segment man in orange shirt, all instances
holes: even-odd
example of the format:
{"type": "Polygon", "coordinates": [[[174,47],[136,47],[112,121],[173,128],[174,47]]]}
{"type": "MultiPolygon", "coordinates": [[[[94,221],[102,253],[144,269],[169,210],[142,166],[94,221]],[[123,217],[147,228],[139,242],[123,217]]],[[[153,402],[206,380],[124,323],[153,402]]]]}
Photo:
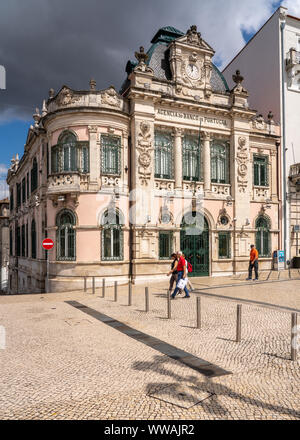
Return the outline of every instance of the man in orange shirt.
{"type": "Polygon", "coordinates": [[[249,271],[247,280],[252,280],[252,272],[254,266],[255,276],[255,280],[258,280],[258,252],[254,245],[253,244],[249,247],[251,248],[250,254],[249,271]]]}

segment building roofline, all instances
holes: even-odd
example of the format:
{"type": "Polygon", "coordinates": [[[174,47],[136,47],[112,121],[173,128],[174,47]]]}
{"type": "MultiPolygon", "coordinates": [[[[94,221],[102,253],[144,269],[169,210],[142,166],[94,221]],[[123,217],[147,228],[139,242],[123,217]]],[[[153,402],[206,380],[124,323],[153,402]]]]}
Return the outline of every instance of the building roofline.
{"type": "Polygon", "coordinates": [[[298,21],[300,21],[300,18],[298,17],[293,16],[291,15],[287,15],[288,18],[290,18],[294,19],[298,21]]]}
{"type": "Polygon", "coordinates": [[[235,56],[226,66],[222,71],[222,74],[229,66],[240,54],[250,43],[258,34],[267,24],[274,16],[282,6],[279,6],[269,18],[260,28],[250,39],[244,46],[235,56]]]}

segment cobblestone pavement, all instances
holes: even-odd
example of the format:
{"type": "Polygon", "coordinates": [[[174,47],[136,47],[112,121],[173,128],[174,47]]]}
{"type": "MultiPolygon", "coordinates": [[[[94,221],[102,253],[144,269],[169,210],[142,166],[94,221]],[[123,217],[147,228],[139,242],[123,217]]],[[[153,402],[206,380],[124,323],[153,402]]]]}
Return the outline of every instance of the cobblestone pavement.
{"type": "MultiPolygon", "coordinates": [[[[99,287],[95,294],[80,292],[26,295],[0,296],[0,324],[6,328],[6,349],[0,349],[1,368],[0,383],[0,419],[7,419],[187,419],[300,419],[300,380],[299,360],[293,363],[290,359],[291,317],[289,313],[244,304],[242,314],[242,343],[235,343],[236,303],[209,298],[202,298],[202,329],[196,329],[196,293],[189,299],[178,298],[172,302],[172,320],[167,319],[166,282],[150,286],[150,313],[145,313],[144,286],[134,286],[132,306],[127,306],[127,286],[118,287],[118,302],[114,302],[113,288],[107,288],[105,299],[99,287]],[[188,366],[178,357],[166,354],[164,342],[191,355],[230,373],[218,376],[209,376],[188,366]],[[137,340],[124,331],[128,328],[136,330],[136,334],[149,335],[137,340]],[[106,321],[99,318],[105,314],[106,321]]],[[[266,302],[300,309],[300,280],[247,284],[240,278],[227,277],[226,279],[192,279],[196,288],[214,287],[206,292],[266,302]],[[235,287],[223,287],[231,283],[235,287]]]]}

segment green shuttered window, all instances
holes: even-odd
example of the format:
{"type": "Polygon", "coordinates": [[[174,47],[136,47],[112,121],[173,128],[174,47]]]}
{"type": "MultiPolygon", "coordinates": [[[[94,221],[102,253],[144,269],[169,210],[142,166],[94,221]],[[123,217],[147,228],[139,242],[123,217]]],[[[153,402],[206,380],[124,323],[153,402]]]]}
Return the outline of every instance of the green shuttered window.
{"type": "Polygon", "coordinates": [[[103,227],[102,234],[102,261],[114,261],[123,260],[123,233],[119,215],[116,211],[112,210],[107,210],[102,217],[102,223],[103,227]]]}
{"type": "Polygon", "coordinates": [[[120,176],[121,172],[121,137],[117,136],[109,135],[101,135],[101,174],[116,175],[120,176]]]}
{"type": "Polygon", "coordinates": [[[31,192],[33,192],[37,189],[38,185],[38,166],[36,158],[34,158],[32,167],[31,172],[31,192]]]}
{"type": "Polygon", "coordinates": [[[56,222],[58,228],[57,231],[57,260],[62,261],[76,261],[76,233],[75,228],[76,220],[75,216],[73,212],[69,210],[63,210],[58,214],[56,222]]]}
{"type": "Polygon", "coordinates": [[[268,186],[268,157],[266,156],[254,156],[253,160],[254,166],[254,185],[257,186],[268,186]]]}
{"type": "Polygon", "coordinates": [[[219,257],[220,259],[225,258],[230,258],[231,256],[231,245],[230,247],[231,241],[231,236],[230,232],[219,232],[218,236],[219,238],[219,257]]]}
{"type": "Polygon", "coordinates": [[[213,141],[211,144],[211,181],[215,183],[228,184],[229,182],[229,144],[225,142],[213,141]]]}
{"type": "Polygon", "coordinates": [[[185,135],[183,139],[183,180],[197,181],[201,181],[201,149],[200,140],[199,136],[195,136],[185,135]]]}
{"type": "Polygon", "coordinates": [[[173,177],[173,139],[171,134],[157,131],[155,133],[155,178],[172,179],[173,177]]]}
{"type": "Polygon", "coordinates": [[[265,217],[261,216],[256,220],[256,248],[258,251],[260,257],[269,257],[271,248],[270,243],[270,235],[269,228],[270,230],[269,222],[265,217]]]}
{"type": "Polygon", "coordinates": [[[37,249],[36,231],[36,224],[35,220],[32,220],[31,227],[31,255],[32,259],[36,259],[37,253],[36,255],[37,249]]]}
{"type": "Polygon", "coordinates": [[[85,141],[77,141],[75,135],[70,132],[63,132],[59,138],[58,144],[51,148],[51,172],[54,173],[70,172],[74,172],[89,173],[89,143],[85,141]]]}
{"type": "Polygon", "coordinates": [[[160,232],[159,235],[159,259],[170,259],[170,255],[172,254],[173,250],[173,233],[171,232],[160,232]]]}

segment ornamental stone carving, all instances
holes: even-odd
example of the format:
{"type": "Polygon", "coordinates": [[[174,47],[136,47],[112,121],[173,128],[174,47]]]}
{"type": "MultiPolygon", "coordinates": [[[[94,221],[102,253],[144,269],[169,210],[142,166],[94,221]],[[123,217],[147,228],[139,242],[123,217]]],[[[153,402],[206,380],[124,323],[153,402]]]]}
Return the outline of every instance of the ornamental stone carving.
{"type": "Polygon", "coordinates": [[[245,193],[248,182],[247,176],[248,174],[248,151],[246,138],[242,136],[241,135],[238,139],[237,157],[236,158],[238,165],[237,172],[238,176],[237,177],[239,192],[244,193],[245,193]]]}
{"type": "Polygon", "coordinates": [[[140,180],[142,185],[148,185],[148,181],[151,176],[151,167],[150,169],[151,161],[151,152],[153,149],[151,140],[150,123],[146,121],[142,121],[140,124],[140,131],[138,137],[137,148],[139,152],[138,163],[138,171],[140,180]]]}
{"type": "Polygon", "coordinates": [[[103,91],[101,95],[102,96],[101,103],[104,104],[119,108],[121,104],[121,101],[118,94],[113,86],[110,86],[107,90],[103,91]]]}
{"type": "Polygon", "coordinates": [[[193,24],[187,32],[187,42],[192,45],[201,46],[202,46],[201,32],[197,32],[197,26],[193,24]]]}
{"type": "Polygon", "coordinates": [[[63,87],[58,96],[56,99],[56,101],[57,105],[62,106],[69,105],[74,103],[80,100],[80,96],[75,96],[73,92],[73,91],[66,87],[63,87]]]}

